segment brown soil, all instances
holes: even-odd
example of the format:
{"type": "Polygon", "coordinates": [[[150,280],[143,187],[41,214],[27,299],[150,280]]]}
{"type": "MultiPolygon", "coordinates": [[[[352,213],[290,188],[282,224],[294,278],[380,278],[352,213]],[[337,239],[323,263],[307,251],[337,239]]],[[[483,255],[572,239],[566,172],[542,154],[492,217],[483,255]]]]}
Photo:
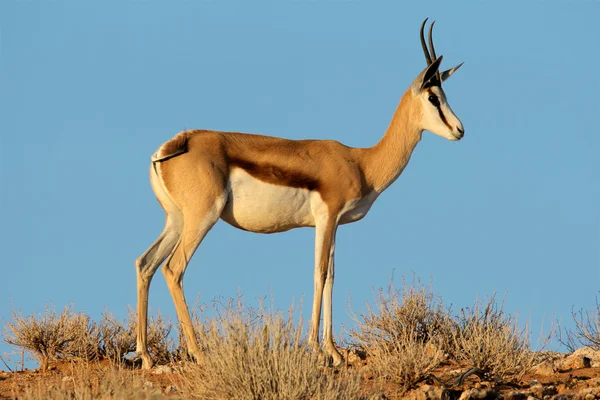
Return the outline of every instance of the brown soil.
{"type": "MultiPolygon", "coordinates": [[[[438,368],[431,377],[409,392],[402,395],[399,389],[390,384],[383,388],[376,387],[375,379],[368,373],[368,360],[357,360],[347,368],[359,369],[365,378],[364,388],[366,393],[376,389],[385,393],[373,398],[380,399],[398,399],[402,398],[423,399],[508,399],[512,400],[551,399],[566,399],[583,400],[600,399],[600,367],[579,368],[554,372],[530,373],[518,382],[504,382],[494,381],[493,377],[480,376],[473,374],[465,378],[461,385],[456,385],[457,379],[469,369],[463,366],[448,364],[438,368]]],[[[21,397],[28,388],[39,388],[43,391],[50,387],[58,388],[73,387],[72,378],[77,375],[94,376],[101,376],[101,370],[110,366],[106,363],[89,363],[64,362],[51,364],[48,372],[43,373],[38,370],[28,370],[16,372],[0,372],[0,399],[12,399],[21,397]]],[[[143,385],[140,389],[158,394],[158,398],[182,398],[182,394],[178,391],[183,376],[174,369],[158,375],[156,369],[145,371],[131,366],[123,369],[120,373],[129,374],[143,385]]]]}

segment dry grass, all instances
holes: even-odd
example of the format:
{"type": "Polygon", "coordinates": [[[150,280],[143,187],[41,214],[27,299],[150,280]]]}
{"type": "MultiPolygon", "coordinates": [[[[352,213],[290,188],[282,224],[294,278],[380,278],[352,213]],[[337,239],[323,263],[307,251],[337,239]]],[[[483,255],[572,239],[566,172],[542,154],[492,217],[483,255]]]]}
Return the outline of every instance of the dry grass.
{"type": "Polygon", "coordinates": [[[531,351],[527,327],[519,328],[518,319],[503,312],[503,304],[498,305],[494,295],[486,302],[477,301],[473,307],[462,309],[458,317],[458,327],[453,331],[454,353],[458,360],[466,361],[471,367],[477,368],[489,375],[503,381],[519,379],[533,367],[536,361],[535,353],[531,351]]]}
{"type": "Polygon", "coordinates": [[[183,392],[185,397],[207,399],[228,399],[228,398],[265,400],[304,399],[360,399],[360,376],[342,371],[336,375],[332,369],[318,367],[317,356],[310,351],[302,331],[302,319],[294,325],[292,308],[285,317],[282,313],[266,313],[261,308],[257,310],[246,310],[241,299],[237,301],[219,305],[218,317],[198,329],[204,349],[203,365],[188,364],[185,368],[185,381],[183,392]]]}
{"type": "Polygon", "coordinates": [[[447,312],[438,296],[434,295],[430,287],[422,286],[418,280],[415,285],[407,285],[404,281],[401,291],[391,286],[386,294],[380,289],[372,306],[368,303],[366,312],[360,316],[352,315],[358,327],[350,332],[353,344],[362,348],[369,356],[369,367],[378,379],[384,382],[391,381],[400,386],[405,392],[430,375],[439,364],[443,355],[442,351],[447,349],[450,344],[450,332],[452,324],[447,312]]]}

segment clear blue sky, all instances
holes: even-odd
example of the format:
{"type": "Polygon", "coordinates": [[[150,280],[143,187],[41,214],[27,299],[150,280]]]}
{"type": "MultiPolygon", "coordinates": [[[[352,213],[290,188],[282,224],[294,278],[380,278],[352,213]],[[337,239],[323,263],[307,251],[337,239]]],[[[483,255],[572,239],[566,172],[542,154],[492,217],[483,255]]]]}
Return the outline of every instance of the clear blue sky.
{"type": "MultiPolygon", "coordinates": [[[[465,60],[465,65],[444,86],[450,102],[466,129],[465,139],[453,143],[426,132],[403,176],[377,200],[366,219],[339,229],[334,294],[334,326],[349,322],[345,305],[351,292],[353,308],[360,311],[374,288],[387,286],[392,274],[431,280],[445,302],[459,307],[471,305],[478,296],[507,293],[506,310],[531,321],[535,333],[554,316],[571,326],[570,308],[592,308],[600,286],[600,103],[598,2],[465,2],[459,7],[440,2],[201,2],[43,2],[0,2],[0,321],[11,319],[11,304],[25,313],[43,311],[45,304],[70,305],[98,318],[105,307],[121,317],[136,300],[134,261],[155,239],[163,227],[163,215],[148,182],[149,157],[158,146],[182,129],[197,128],[251,132],[297,139],[330,138],[358,148],[375,144],[382,137],[402,93],[425,65],[418,38],[419,25],[426,16],[436,20],[436,46],[447,68],[465,60]]],[[[202,301],[243,292],[251,305],[256,297],[271,295],[281,309],[304,296],[304,315],[308,320],[312,295],[314,230],[306,228],[275,235],[250,234],[220,222],[209,234],[188,268],[184,287],[191,303],[200,291],[202,301]]],[[[151,288],[150,306],[175,317],[171,299],[160,271],[151,288]]],[[[0,354],[10,348],[0,343],[0,354]]]]}

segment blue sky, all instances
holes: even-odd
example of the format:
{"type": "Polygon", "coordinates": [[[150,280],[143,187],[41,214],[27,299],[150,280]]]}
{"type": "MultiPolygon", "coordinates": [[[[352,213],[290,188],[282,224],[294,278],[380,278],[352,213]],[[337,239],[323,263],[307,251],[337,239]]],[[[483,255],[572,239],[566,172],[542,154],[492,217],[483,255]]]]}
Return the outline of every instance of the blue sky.
{"type": "MultiPolygon", "coordinates": [[[[351,146],[370,147],[381,138],[402,94],[425,65],[418,38],[419,25],[426,16],[437,20],[435,42],[446,69],[465,60],[465,65],[444,85],[448,99],[467,130],[464,140],[452,143],[426,132],[403,176],[380,197],[364,220],[342,227],[338,233],[334,295],[334,324],[349,323],[345,305],[351,293],[353,309],[360,311],[375,287],[386,287],[393,273],[430,281],[446,303],[460,308],[494,292],[506,296],[505,309],[530,322],[535,333],[554,316],[571,326],[570,308],[592,308],[600,286],[600,103],[598,2],[466,2],[458,7],[445,2],[202,2],[23,2],[0,2],[0,248],[0,320],[11,320],[11,306],[29,313],[43,311],[46,302],[61,308],[69,303],[97,318],[105,308],[123,317],[136,300],[134,261],[158,236],[165,220],[148,182],[149,157],[157,147],[180,130],[194,128],[250,132],[299,139],[334,139],[351,146]]],[[[189,302],[244,293],[249,303],[262,296],[272,296],[278,308],[304,297],[304,316],[308,320],[312,295],[314,230],[305,228],[270,236],[239,231],[221,222],[209,233],[186,272],[185,287],[189,302]]],[[[176,318],[169,293],[159,271],[151,287],[150,306],[176,318]]],[[[2,342],[0,354],[11,349],[2,342]]]]}

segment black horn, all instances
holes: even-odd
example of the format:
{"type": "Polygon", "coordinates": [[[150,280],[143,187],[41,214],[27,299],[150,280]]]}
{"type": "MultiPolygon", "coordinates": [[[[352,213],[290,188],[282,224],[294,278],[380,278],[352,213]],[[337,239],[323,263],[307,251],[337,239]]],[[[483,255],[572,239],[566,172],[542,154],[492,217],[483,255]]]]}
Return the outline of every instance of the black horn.
{"type": "Polygon", "coordinates": [[[436,55],[433,42],[432,35],[434,25],[436,21],[433,21],[430,26],[429,31],[429,49],[431,54],[430,55],[433,62],[437,57],[436,56],[436,55]]]}
{"type": "Polygon", "coordinates": [[[432,60],[428,50],[427,47],[424,35],[424,28],[428,18],[426,18],[423,22],[420,31],[420,35],[421,43],[426,60],[428,66],[429,65],[431,64],[433,60],[432,60]]]}
{"type": "MultiPolygon", "coordinates": [[[[430,56],[433,62],[434,61],[438,58],[437,57],[435,51],[432,34],[433,32],[433,28],[436,21],[433,21],[430,26],[429,31],[429,49],[431,53],[430,56]]],[[[441,80],[439,70],[436,74],[437,79],[441,84],[441,80]]]]}

